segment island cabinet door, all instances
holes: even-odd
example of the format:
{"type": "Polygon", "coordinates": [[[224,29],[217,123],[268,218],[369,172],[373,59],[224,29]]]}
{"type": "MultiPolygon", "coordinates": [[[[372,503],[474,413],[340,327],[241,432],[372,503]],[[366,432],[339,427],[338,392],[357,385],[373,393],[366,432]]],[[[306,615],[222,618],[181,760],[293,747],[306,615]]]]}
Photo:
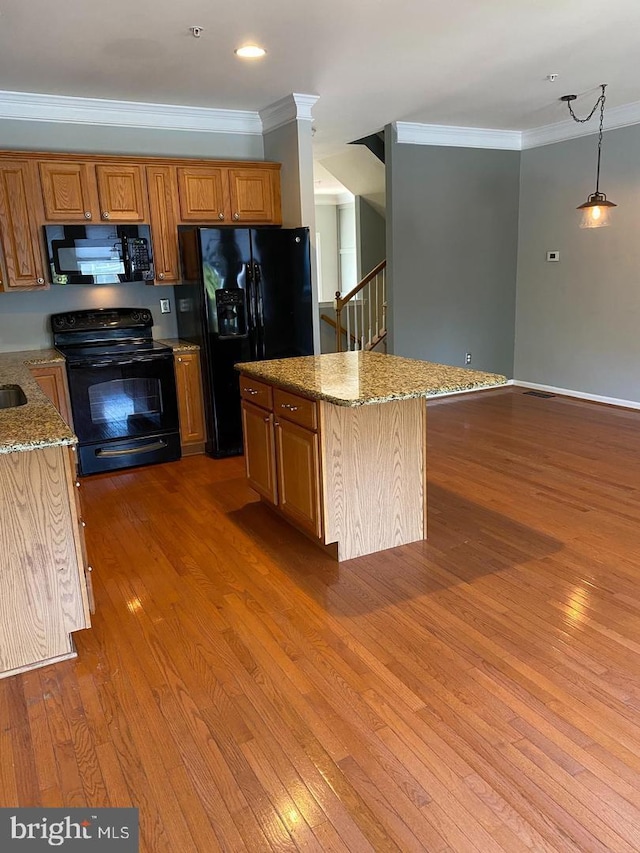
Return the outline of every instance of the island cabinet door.
{"type": "Polygon", "coordinates": [[[277,504],[277,493],[275,463],[275,450],[273,420],[273,416],[271,412],[243,401],[242,406],[243,432],[245,445],[244,449],[247,477],[250,485],[261,495],[273,504],[277,504]]]}
{"type": "Polygon", "coordinates": [[[280,510],[298,526],[319,539],[322,535],[319,451],[318,434],[285,419],[275,421],[276,452],[278,479],[278,499],[280,510]]]}

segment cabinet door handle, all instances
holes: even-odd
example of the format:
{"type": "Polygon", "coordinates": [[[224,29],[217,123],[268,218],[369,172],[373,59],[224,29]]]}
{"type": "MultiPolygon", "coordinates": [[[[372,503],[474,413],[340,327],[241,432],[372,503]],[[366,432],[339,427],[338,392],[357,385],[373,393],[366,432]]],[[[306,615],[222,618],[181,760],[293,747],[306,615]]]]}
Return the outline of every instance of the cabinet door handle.
{"type": "Polygon", "coordinates": [[[224,220],[225,216],[223,212],[219,212],[218,217],[219,220],[224,220]]]}
{"type": "Polygon", "coordinates": [[[282,405],[281,403],[281,407],[288,410],[292,412],[298,411],[298,407],[290,404],[287,404],[283,403],[282,405]]]}
{"type": "Polygon", "coordinates": [[[88,220],[90,220],[92,219],[92,215],[90,211],[85,211],[84,214],[84,218],[88,220]]]}
{"type": "Polygon", "coordinates": [[[233,215],[233,219],[235,220],[239,220],[240,216],[241,215],[237,212],[236,211],[233,215]]]}
{"type": "Polygon", "coordinates": [[[76,480],[75,485],[78,488],[80,488],[81,485],[79,480],[76,480]]]}
{"type": "Polygon", "coordinates": [[[280,425],[280,423],[276,420],[274,420],[274,425],[275,427],[279,427],[280,425]]]}
{"type": "Polygon", "coordinates": [[[265,423],[269,423],[270,419],[270,416],[264,416],[263,420],[264,420],[265,423]]]}
{"type": "Polygon", "coordinates": [[[183,360],[182,357],[178,357],[177,360],[178,362],[182,363],[183,360]]]}
{"type": "Polygon", "coordinates": [[[245,388],[246,392],[251,395],[256,395],[259,393],[258,390],[251,388],[245,388]]]}
{"type": "Polygon", "coordinates": [[[90,572],[94,571],[93,570],[93,567],[89,565],[87,567],[87,571],[90,572]]]}
{"type": "Polygon", "coordinates": [[[43,277],[38,277],[37,279],[37,283],[40,284],[44,284],[45,280],[43,277]]]}
{"type": "Polygon", "coordinates": [[[159,272],[158,277],[159,280],[163,280],[165,276],[164,273],[160,273],[159,272]]]}
{"type": "Polygon", "coordinates": [[[108,220],[110,217],[110,215],[108,211],[103,211],[102,214],[102,219],[108,220]]]}

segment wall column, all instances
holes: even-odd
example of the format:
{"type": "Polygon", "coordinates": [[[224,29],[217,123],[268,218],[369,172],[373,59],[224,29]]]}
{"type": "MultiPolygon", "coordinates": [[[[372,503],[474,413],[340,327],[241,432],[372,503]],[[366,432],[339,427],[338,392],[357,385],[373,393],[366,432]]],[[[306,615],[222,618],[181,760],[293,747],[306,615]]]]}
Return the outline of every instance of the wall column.
{"type": "Polygon", "coordinates": [[[317,96],[292,94],[260,111],[263,127],[264,159],[281,163],[281,180],[283,227],[307,226],[310,232],[314,351],[320,353],[320,339],[317,277],[316,273],[315,216],[313,170],[312,122],[311,109],[317,100],[317,96]]]}

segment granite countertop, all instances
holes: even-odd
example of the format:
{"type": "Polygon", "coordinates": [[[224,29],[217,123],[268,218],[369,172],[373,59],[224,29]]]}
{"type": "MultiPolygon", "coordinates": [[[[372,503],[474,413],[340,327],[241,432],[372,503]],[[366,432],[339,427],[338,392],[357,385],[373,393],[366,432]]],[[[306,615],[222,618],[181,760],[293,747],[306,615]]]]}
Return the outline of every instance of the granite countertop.
{"type": "Polygon", "coordinates": [[[49,446],[77,444],[77,438],[60,416],[29,371],[29,366],[44,366],[52,364],[64,363],[64,357],[54,349],[0,353],[0,386],[7,384],[17,384],[22,388],[27,398],[27,404],[0,411],[0,453],[30,450],[49,446]]]}
{"type": "Polygon", "coordinates": [[[503,385],[508,380],[502,375],[366,351],[328,354],[253,362],[238,363],[235,367],[247,376],[296,392],[315,400],[325,400],[333,404],[352,407],[418,397],[431,397],[444,394],[503,385]]]}
{"type": "Polygon", "coordinates": [[[179,339],[158,339],[159,343],[165,344],[171,347],[175,353],[195,351],[199,351],[200,349],[199,345],[179,339]]]}

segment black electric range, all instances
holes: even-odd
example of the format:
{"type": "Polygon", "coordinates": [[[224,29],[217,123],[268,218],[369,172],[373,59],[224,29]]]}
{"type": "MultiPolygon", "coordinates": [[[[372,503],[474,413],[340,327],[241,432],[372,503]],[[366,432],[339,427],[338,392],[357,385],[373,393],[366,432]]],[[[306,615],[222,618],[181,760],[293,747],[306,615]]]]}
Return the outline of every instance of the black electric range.
{"type": "Polygon", "coordinates": [[[153,317],[148,309],[107,308],[60,313],[51,316],[54,345],[65,357],[74,427],[79,440],[78,451],[79,471],[81,475],[180,459],[180,435],[172,348],[152,340],[153,317]]]}

